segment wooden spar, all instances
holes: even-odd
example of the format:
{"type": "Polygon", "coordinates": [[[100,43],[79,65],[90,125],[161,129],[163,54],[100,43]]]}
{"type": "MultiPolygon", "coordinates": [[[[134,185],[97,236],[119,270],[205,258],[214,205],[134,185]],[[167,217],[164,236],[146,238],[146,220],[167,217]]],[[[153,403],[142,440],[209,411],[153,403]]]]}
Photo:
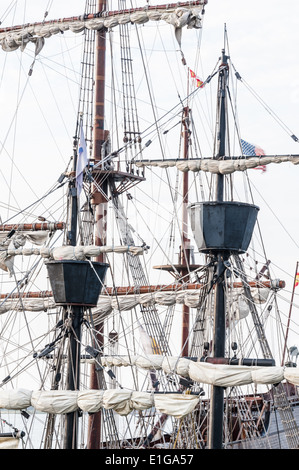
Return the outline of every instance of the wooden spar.
{"type": "MultiPolygon", "coordinates": [[[[104,287],[101,295],[131,295],[160,292],[171,292],[187,290],[197,290],[203,288],[205,285],[198,283],[190,283],[188,284],[184,284],[156,285],[140,286],[137,288],[133,286],[119,287],[104,287]]],[[[42,291],[40,292],[30,292],[10,294],[0,294],[0,299],[25,298],[41,298],[52,297],[52,291],[42,291]]],[[[252,281],[248,283],[249,287],[254,288],[273,288],[271,281],[252,281]]],[[[277,289],[281,289],[285,287],[285,281],[278,280],[274,288],[277,289]]],[[[228,288],[243,288],[242,282],[235,282],[228,286],[228,288]]]]}
{"type": "Polygon", "coordinates": [[[24,29],[25,27],[36,26],[43,26],[50,25],[54,23],[68,23],[96,18],[99,17],[112,17],[116,15],[123,14],[130,14],[138,12],[147,11],[154,10],[152,11],[163,10],[171,10],[180,7],[180,8],[187,7],[194,7],[207,4],[209,0],[196,0],[192,2],[187,2],[167,4],[154,6],[150,6],[135,8],[121,10],[111,11],[105,11],[106,5],[102,9],[102,4],[100,5],[98,13],[75,16],[71,17],[45,21],[13,26],[4,28],[0,28],[0,33],[16,31],[24,29]]]}
{"type": "Polygon", "coordinates": [[[45,298],[52,297],[53,295],[52,291],[41,291],[39,292],[30,292],[7,294],[0,294],[0,299],[15,299],[20,298],[24,299],[26,298],[30,299],[39,298],[45,298]]]}
{"type": "MultiPolygon", "coordinates": [[[[109,287],[103,289],[102,295],[108,294],[109,295],[120,295],[151,293],[163,291],[170,291],[193,290],[200,289],[205,286],[200,283],[191,283],[187,284],[182,284],[158,285],[140,286],[137,288],[133,286],[131,287],[117,287],[113,288],[109,287]]],[[[249,287],[253,287],[262,288],[262,287],[269,288],[273,287],[271,281],[252,281],[248,283],[249,287]]],[[[243,288],[242,282],[235,282],[230,285],[228,283],[228,287],[237,288],[243,288]]],[[[285,288],[285,282],[278,280],[275,287],[280,288],[285,288]]]]}
{"type": "Polygon", "coordinates": [[[36,223],[14,224],[6,224],[0,225],[0,232],[9,232],[13,230],[18,231],[40,231],[47,230],[51,231],[58,230],[62,230],[66,227],[64,222],[38,222],[40,223],[36,223]]]}

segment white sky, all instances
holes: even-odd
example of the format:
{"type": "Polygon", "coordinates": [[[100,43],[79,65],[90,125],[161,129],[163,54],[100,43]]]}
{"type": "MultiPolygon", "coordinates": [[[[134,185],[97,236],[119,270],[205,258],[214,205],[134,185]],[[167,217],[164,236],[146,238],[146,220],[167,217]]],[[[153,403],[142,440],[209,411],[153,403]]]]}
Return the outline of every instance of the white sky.
{"type": "MultiPolygon", "coordinates": [[[[255,3],[237,0],[209,0],[204,21],[201,63],[196,71],[203,79],[211,72],[221,52],[223,45],[223,37],[224,23],[227,27],[232,61],[237,70],[246,81],[290,129],[299,138],[299,72],[298,55],[299,33],[298,23],[299,13],[299,0],[261,0],[255,3]]],[[[287,163],[285,167],[273,165],[265,174],[258,172],[250,174],[254,185],[267,202],[260,214],[261,224],[265,232],[265,244],[270,247],[269,256],[274,265],[282,266],[282,271],[278,270],[278,276],[285,279],[290,291],[296,263],[299,258],[299,222],[297,189],[298,185],[299,168],[287,163]]],[[[269,154],[299,154],[299,143],[295,143],[290,137],[261,106],[253,99],[250,105],[245,92],[241,97],[245,106],[240,124],[243,138],[262,147],[269,154]]],[[[45,158],[48,148],[43,147],[44,139],[39,133],[39,123],[34,121],[30,106],[26,107],[29,135],[34,135],[36,142],[24,140],[23,151],[40,146],[40,166],[37,170],[35,178],[38,194],[42,194],[42,187],[45,183],[45,172],[59,175],[72,152],[71,137],[75,127],[68,123],[70,136],[57,159],[61,166],[57,172],[53,173],[52,160],[45,158]]],[[[9,26],[11,22],[19,24],[34,21],[41,21],[49,0],[19,1],[19,7],[16,13],[17,17],[12,21],[12,11],[6,16],[6,9],[16,2],[8,0],[0,0],[0,18],[3,27],[9,26]]],[[[9,95],[9,88],[4,87],[4,80],[15,80],[12,56],[14,52],[8,54],[0,52],[0,70],[3,70],[5,63],[8,70],[2,80],[0,71],[0,103],[2,116],[0,126],[0,141],[4,141],[8,130],[13,107],[8,104],[16,101],[16,95],[9,95]]],[[[75,16],[83,13],[85,0],[53,0],[48,19],[75,16]]],[[[182,50],[187,53],[187,47],[192,46],[188,40],[188,30],[183,30],[182,50]]],[[[38,93],[40,77],[33,74],[32,83],[33,92],[38,93]]],[[[38,96],[40,105],[47,105],[49,95],[38,96]]],[[[54,132],[63,133],[64,116],[54,132]]],[[[263,202],[257,193],[258,205],[263,202]]],[[[138,2],[137,6],[143,6],[146,2],[138,2]]],[[[46,55],[47,51],[46,47],[41,54],[46,55]]],[[[73,102],[74,112],[77,104],[73,102]]],[[[61,91],[63,100],[65,91],[61,91]]],[[[3,152],[0,158],[5,158],[3,152]]],[[[26,167],[22,171],[26,174],[26,167]]],[[[74,80],[79,79],[74,75],[74,80]]]]}

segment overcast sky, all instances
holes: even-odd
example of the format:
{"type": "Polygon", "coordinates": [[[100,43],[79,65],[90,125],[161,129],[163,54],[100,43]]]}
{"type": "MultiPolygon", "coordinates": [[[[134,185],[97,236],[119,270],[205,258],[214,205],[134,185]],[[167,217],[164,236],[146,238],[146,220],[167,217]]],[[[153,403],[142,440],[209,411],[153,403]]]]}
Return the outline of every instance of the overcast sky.
{"type": "MultiPolygon", "coordinates": [[[[236,0],[208,0],[204,22],[202,49],[202,73],[208,75],[215,62],[215,58],[220,55],[223,44],[223,30],[226,23],[230,47],[230,52],[234,65],[241,75],[265,101],[288,127],[295,133],[299,134],[299,118],[297,110],[299,102],[298,69],[298,58],[299,31],[298,25],[299,11],[299,3],[295,0],[261,0],[256,5],[252,2],[236,0]]],[[[81,14],[84,10],[85,0],[54,0],[50,2],[46,0],[19,0],[18,3],[10,0],[1,0],[0,11],[0,18],[3,26],[10,25],[11,20],[15,23],[25,23],[31,21],[41,21],[48,5],[49,14],[47,19],[59,18],[81,14]],[[17,9],[7,8],[17,3],[17,9]]],[[[287,139],[283,141],[284,133],[277,129],[276,139],[259,126],[257,130],[253,130],[257,139],[262,141],[260,145],[265,145],[267,153],[277,153],[287,151],[297,152],[297,145],[287,139]]],[[[184,31],[182,47],[184,51],[188,32],[184,31]]],[[[138,1],[137,5],[142,6],[147,3],[138,1]]],[[[166,3],[161,0],[150,4],[166,3]]],[[[250,116],[251,123],[255,120],[250,116]]]]}
{"type": "MultiPolygon", "coordinates": [[[[236,69],[245,80],[287,127],[287,132],[255,99],[251,105],[244,97],[245,112],[243,108],[241,128],[243,138],[262,147],[269,154],[299,154],[299,144],[290,139],[291,132],[299,137],[299,70],[298,55],[299,33],[298,21],[299,15],[299,0],[262,0],[255,2],[236,0],[209,0],[203,24],[201,61],[196,72],[205,79],[214,66],[223,46],[223,33],[225,23],[228,34],[231,59],[236,69]]],[[[299,234],[298,194],[299,168],[287,163],[284,168],[273,165],[265,174],[256,172],[249,174],[257,191],[258,204],[266,201],[261,218],[267,244],[271,246],[270,253],[271,260],[284,268],[278,273],[283,277],[285,271],[293,275],[296,262],[299,258],[299,234]]],[[[48,19],[80,15],[84,10],[84,0],[47,0],[19,1],[17,10],[9,8],[17,2],[6,0],[0,0],[0,18],[3,27],[16,24],[42,20],[46,7],[50,4],[48,19]]],[[[182,52],[190,46],[188,39],[188,31],[183,30],[182,52]]],[[[4,54],[0,58],[0,69],[13,60],[4,54]]],[[[2,115],[7,106],[4,102],[4,95],[0,95],[2,115]]],[[[38,89],[38,77],[33,80],[36,93],[38,89]]],[[[287,280],[289,290],[292,282],[289,276],[287,280]]],[[[28,107],[28,125],[30,126],[30,110],[28,107]]],[[[143,6],[146,2],[138,2],[136,6],[143,6]]],[[[1,131],[1,142],[5,138],[1,131]]],[[[48,165],[41,159],[42,166],[48,165]]],[[[37,128],[36,141],[39,138],[37,128]]],[[[64,163],[61,159],[61,171],[64,163]]],[[[166,3],[159,0],[160,5],[166,3]]],[[[45,101],[50,97],[44,96],[45,101]]]]}

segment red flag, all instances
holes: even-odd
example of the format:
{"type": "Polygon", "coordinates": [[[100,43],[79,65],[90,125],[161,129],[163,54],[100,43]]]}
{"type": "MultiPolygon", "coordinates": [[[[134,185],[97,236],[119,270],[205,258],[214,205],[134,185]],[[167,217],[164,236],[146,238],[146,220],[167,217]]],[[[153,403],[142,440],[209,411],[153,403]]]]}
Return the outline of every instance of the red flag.
{"type": "Polygon", "coordinates": [[[196,83],[196,86],[202,88],[204,86],[204,82],[197,77],[195,73],[195,72],[190,69],[189,69],[191,77],[192,78],[193,78],[196,83]]]}
{"type": "Polygon", "coordinates": [[[260,165],[252,169],[262,170],[264,173],[266,170],[266,166],[264,165],[260,165]]]}
{"type": "Polygon", "coordinates": [[[299,273],[296,273],[295,282],[295,287],[297,287],[299,283],[299,273]]]}

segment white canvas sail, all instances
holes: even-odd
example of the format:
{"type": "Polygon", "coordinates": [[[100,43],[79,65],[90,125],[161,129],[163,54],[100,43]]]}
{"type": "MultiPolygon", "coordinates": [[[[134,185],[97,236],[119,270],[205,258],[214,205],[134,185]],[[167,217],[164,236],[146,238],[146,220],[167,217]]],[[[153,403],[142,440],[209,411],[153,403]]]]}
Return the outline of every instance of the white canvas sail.
{"type": "Polygon", "coordinates": [[[276,156],[268,156],[241,158],[243,157],[238,158],[221,160],[207,159],[203,158],[201,159],[193,159],[177,161],[178,160],[160,160],[136,161],[136,166],[141,168],[146,167],[170,168],[175,167],[182,172],[200,172],[198,171],[207,172],[214,174],[221,174],[226,175],[241,171],[245,171],[249,169],[257,168],[261,165],[277,164],[290,162],[295,165],[299,164],[299,155],[278,155],[276,156]]]}
{"type": "Polygon", "coordinates": [[[35,25],[23,26],[15,28],[11,28],[0,32],[0,41],[2,48],[5,52],[10,52],[20,48],[23,50],[30,41],[36,44],[36,55],[39,54],[43,46],[45,38],[70,30],[74,33],[82,33],[85,29],[96,30],[98,31],[112,28],[116,26],[130,23],[143,24],[149,21],[164,21],[174,26],[177,31],[183,27],[196,28],[201,28],[201,14],[204,2],[195,2],[179,7],[170,5],[165,8],[159,8],[159,6],[153,8],[149,7],[128,11],[127,13],[111,12],[102,12],[100,17],[89,18],[85,19],[79,17],[75,20],[61,20],[35,25]]]}

